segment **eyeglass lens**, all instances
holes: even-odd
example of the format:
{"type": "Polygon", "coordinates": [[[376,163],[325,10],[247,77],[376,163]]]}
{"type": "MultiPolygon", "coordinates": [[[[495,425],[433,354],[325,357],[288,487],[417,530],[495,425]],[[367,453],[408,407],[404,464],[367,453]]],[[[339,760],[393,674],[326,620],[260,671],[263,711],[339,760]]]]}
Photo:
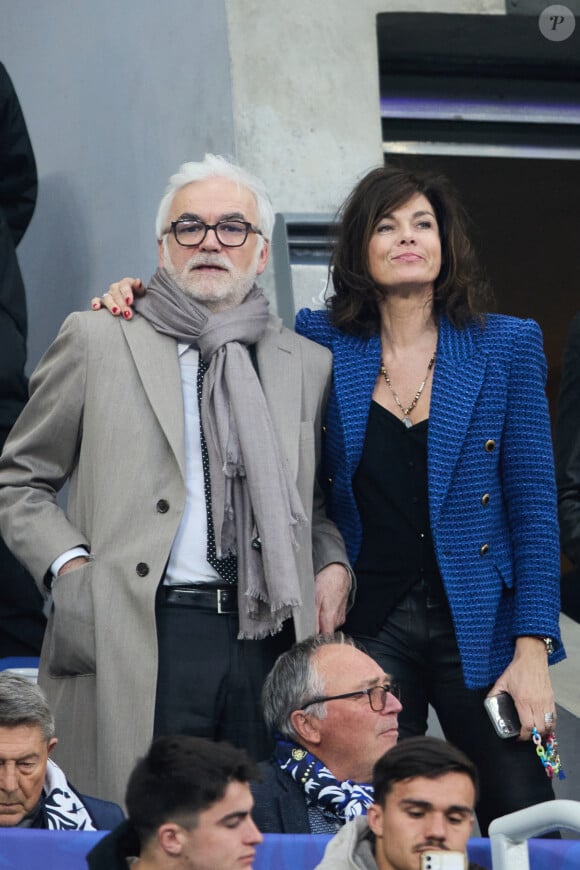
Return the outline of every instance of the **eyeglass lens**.
{"type": "Polygon", "coordinates": [[[385,706],[388,694],[390,693],[397,697],[398,697],[398,688],[394,685],[382,686],[376,686],[371,688],[368,693],[369,700],[371,708],[376,712],[381,712],[385,706]]]}
{"type": "MultiPolygon", "coordinates": [[[[216,235],[221,244],[228,247],[235,247],[243,245],[248,235],[249,230],[246,222],[233,220],[218,222],[215,228],[216,235]]],[[[174,230],[175,237],[178,243],[184,246],[195,246],[201,244],[208,231],[207,225],[200,221],[188,220],[175,221],[174,230]]]]}

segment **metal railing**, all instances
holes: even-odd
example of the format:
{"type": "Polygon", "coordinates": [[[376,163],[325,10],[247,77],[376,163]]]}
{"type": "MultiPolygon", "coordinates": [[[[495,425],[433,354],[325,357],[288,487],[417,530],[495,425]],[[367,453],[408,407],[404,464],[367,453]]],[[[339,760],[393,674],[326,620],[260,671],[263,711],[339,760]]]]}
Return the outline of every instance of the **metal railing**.
{"type": "Polygon", "coordinates": [[[556,830],[562,829],[580,832],[580,802],[560,799],[546,802],[497,818],[490,824],[489,831],[493,870],[529,870],[530,866],[527,839],[556,830]]]}

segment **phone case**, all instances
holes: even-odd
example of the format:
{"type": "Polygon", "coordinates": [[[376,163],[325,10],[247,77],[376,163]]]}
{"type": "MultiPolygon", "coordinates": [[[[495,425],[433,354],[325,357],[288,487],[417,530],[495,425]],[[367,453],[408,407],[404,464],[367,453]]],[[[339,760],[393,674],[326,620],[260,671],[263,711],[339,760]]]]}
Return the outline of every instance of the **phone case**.
{"type": "Polygon", "coordinates": [[[466,857],[464,853],[458,852],[435,851],[423,853],[421,857],[421,870],[465,870],[467,863],[466,857]]]}
{"type": "Polygon", "coordinates": [[[501,693],[484,699],[484,705],[492,723],[499,737],[506,738],[519,735],[521,728],[519,717],[512,698],[508,693],[501,693]]]}

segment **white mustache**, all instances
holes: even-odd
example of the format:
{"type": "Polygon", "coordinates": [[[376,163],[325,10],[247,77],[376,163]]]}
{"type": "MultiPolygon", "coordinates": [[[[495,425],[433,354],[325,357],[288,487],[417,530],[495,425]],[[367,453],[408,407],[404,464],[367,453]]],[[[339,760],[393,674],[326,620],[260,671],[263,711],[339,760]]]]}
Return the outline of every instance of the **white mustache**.
{"type": "Polygon", "coordinates": [[[230,272],[232,268],[230,262],[224,257],[220,255],[203,254],[194,254],[187,263],[186,268],[190,270],[200,266],[212,266],[221,268],[230,272]]]}

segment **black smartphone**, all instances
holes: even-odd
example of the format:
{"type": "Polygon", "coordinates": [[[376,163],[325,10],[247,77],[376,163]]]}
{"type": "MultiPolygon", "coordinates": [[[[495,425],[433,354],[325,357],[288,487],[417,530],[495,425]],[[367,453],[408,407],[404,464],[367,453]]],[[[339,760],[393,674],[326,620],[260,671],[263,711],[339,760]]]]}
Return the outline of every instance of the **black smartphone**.
{"type": "Polygon", "coordinates": [[[492,723],[499,737],[506,738],[519,735],[521,728],[521,723],[512,697],[507,691],[484,699],[484,705],[492,723]]]}

